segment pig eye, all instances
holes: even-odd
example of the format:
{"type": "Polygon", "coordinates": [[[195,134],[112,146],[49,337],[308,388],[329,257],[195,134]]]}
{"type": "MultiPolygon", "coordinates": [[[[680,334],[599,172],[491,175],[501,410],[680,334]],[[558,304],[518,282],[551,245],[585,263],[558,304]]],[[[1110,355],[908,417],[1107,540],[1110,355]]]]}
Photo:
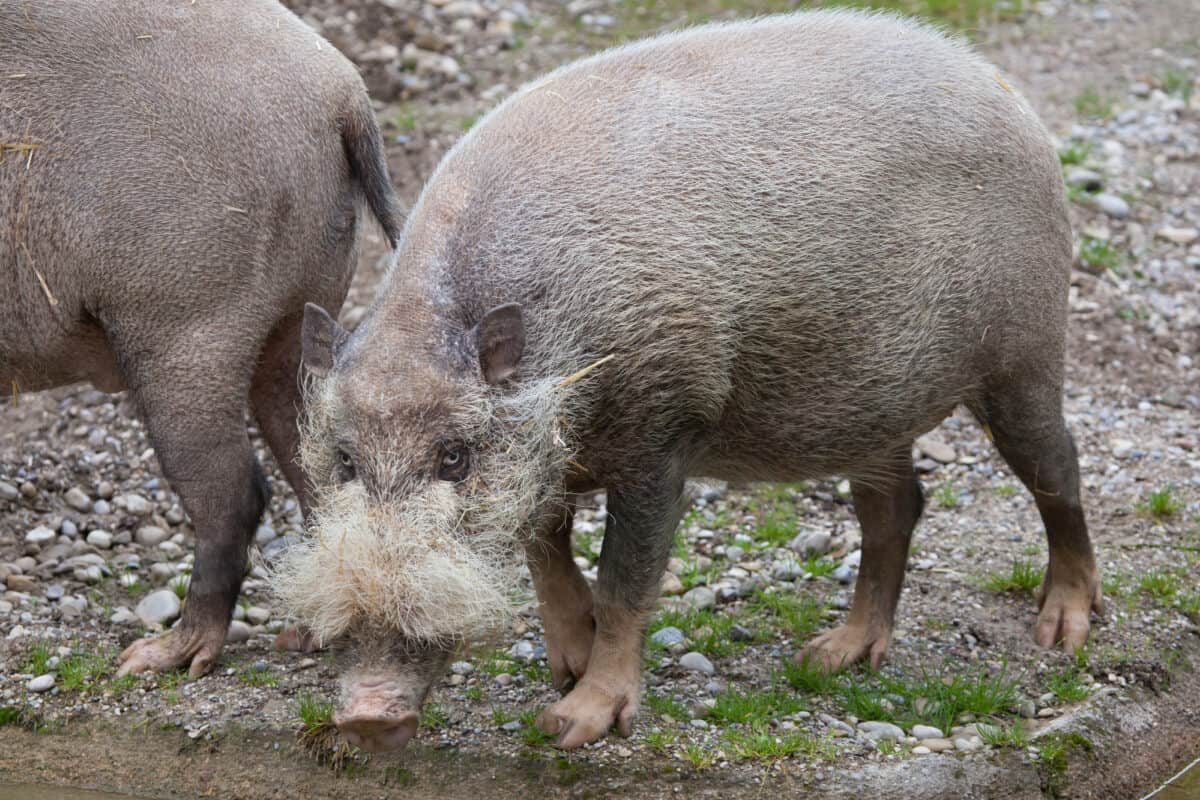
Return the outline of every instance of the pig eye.
{"type": "Polygon", "coordinates": [[[438,479],[457,483],[465,478],[468,470],[469,462],[468,452],[465,446],[459,443],[442,444],[438,473],[438,479]]]}
{"type": "Polygon", "coordinates": [[[356,468],[352,457],[344,450],[339,449],[336,454],[338,474],[339,479],[343,482],[347,482],[355,479],[356,475],[356,468]]]}

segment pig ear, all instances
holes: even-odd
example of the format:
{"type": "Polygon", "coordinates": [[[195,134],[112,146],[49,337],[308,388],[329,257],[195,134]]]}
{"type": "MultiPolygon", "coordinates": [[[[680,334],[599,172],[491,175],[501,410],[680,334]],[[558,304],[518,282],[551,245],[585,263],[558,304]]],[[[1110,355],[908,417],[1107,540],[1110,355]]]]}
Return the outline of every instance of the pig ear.
{"type": "Polygon", "coordinates": [[[301,333],[302,361],[308,371],[317,377],[325,377],[333,367],[336,350],[346,333],[336,320],[323,308],[313,303],[306,303],[301,333]]]}
{"type": "Polygon", "coordinates": [[[525,344],[525,332],[520,305],[514,303],[499,306],[489,310],[473,330],[471,335],[484,379],[490,384],[498,384],[512,376],[515,371],[523,352],[525,344]]]}

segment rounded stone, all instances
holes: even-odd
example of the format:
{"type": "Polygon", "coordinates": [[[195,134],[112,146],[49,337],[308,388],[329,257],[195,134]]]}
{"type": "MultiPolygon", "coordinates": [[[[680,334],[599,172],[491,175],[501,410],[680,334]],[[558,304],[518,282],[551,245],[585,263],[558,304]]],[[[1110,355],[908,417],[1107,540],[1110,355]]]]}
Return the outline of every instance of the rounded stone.
{"type": "Polygon", "coordinates": [[[170,622],[179,616],[181,609],[181,604],[179,599],[173,591],[166,589],[150,593],[139,602],[135,610],[136,615],[148,626],[162,625],[170,622]]]}
{"type": "Polygon", "coordinates": [[[1094,196],[1093,201],[1097,208],[1102,211],[1106,215],[1115,219],[1124,219],[1128,217],[1130,213],[1130,208],[1127,202],[1119,196],[1106,193],[1100,193],[1094,196]]]}
{"type": "Polygon", "coordinates": [[[88,544],[101,549],[109,549],[112,545],[112,534],[106,531],[97,529],[92,531],[87,535],[86,540],[88,544]]]}
{"type": "Polygon", "coordinates": [[[245,622],[234,620],[230,622],[226,637],[226,642],[231,644],[244,642],[251,638],[252,634],[252,630],[245,622]]]}
{"type": "Polygon", "coordinates": [[[144,526],[137,529],[135,536],[135,540],[138,544],[149,547],[158,546],[169,538],[169,532],[156,526],[144,526]]]}
{"type": "Polygon", "coordinates": [[[45,674],[34,678],[27,683],[27,689],[32,692],[39,693],[47,691],[54,687],[55,677],[53,674],[45,674]]]}
{"type": "Polygon", "coordinates": [[[685,634],[678,628],[673,626],[669,626],[658,630],[650,636],[651,641],[658,646],[666,648],[683,643],[685,639],[685,634]]]}
{"type": "Polygon", "coordinates": [[[865,736],[873,741],[881,741],[886,740],[897,741],[903,739],[905,735],[903,730],[897,726],[891,723],[879,721],[867,721],[859,723],[858,730],[865,736]]]}
{"type": "Polygon", "coordinates": [[[911,731],[912,736],[920,740],[931,739],[940,739],[945,738],[943,732],[939,729],[935,727],[924,725],[914,725],[911,731]]]}
{"type": "Polygon", "coordinates": [[[92,502],[87,493],[78,487],[74,487],[66,492],[64,499],[68,506],[81,513],[86,513],[90,511],[92,507],[92,502]]]}
{"type": "Polygon", "coordinates": [[[27,532],[24,538],[25,543],[41,546],[51,543],[56,539],[57,535],[53,530],[45,526],[38,526],[27,532]]]}
{"type": "Polygon", "coordinates": [[[715,668],[711,661],[705,656],[698,652],[692,651],[680,657],[678,664],[683,668],[688,670],[705,674],[714,674],[715,668]]]}
{"type": "Polygon", "coordinates": [[[697,586],[684,594],[683,599],[691,608],[699,610],[712,609],[716,604],[716,595],[713,590],[705,586],[697,586]]]}

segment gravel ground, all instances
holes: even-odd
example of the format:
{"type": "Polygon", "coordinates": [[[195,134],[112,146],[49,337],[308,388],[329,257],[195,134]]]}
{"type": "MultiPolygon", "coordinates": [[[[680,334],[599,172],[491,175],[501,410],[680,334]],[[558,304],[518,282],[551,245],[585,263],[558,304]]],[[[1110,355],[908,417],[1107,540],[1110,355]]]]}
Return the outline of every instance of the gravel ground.
{"type": "MultiPolygon", "coordinates": [[[[1200,37],[1200,10],[1184,0],[1075,4],[1059,0],[986,22],[975,38],[1032,99],[1061,145],[1079,256],[1072,283],[1066,410],[1081,456],[1086,505],[1110,604],[1083,658],[1038,650],[1029,639],[1036,613],[1027,586],[1039,576],[1047,550],[1035,507],[970,418],[955,415],[917,444],[918,467],[930,501],[917,535],[887,668],[825,685],[784,665],[800,641],[844,618],[861,552],[846,486],[838,481],[768,487],[694,485],[695,504],[682,527],[647,654],[644,708],[631,740],[614,737],[559,760],[529,726],[530,715],[552,700],[539,621],[529,606],[506,637],[466,651],[437,689],[415,754],[367,762],[324,741],[286,769],[324,774],[316,758],[341,758],[363,793],[460,772],[476,762],[519,775],[575,793],[585,777],[643,775],[646,795],[677,793],[679,786],[744,787],[747,794],[779,780],[840,796],[880,773],[917,788],[910,796],[1121,796],[1112,787],[1142,788],[1181,757],[1135,720],[1156,702],[1187,715],[1200,697],[1190,666],[1200,655],[1200,37]],[[1121,760],[1145,749],[1160,751],[1138,779],[1120,783],[1121,760]],[[954,770],[989,776],[999,763],[1007,766],[974,794],[952,788],[954,770]],[[971,687],[1000,696],[994,707],[964,699],[971,687]],[[1099,719],[1079,735],[1074,724],[1099,719]]],[[[270,637],[283,623],[265,590],[263,567],[303,525],[278,472],[270,515],[255,535],[259,563],[247,579],[222,662],[211,675],[192,682],[175,675],[110,680],[118,648],[175,620],[192,559],[193,534],[131,410],[121,399],[79,387],[14,400],[0,411],[0,628],[0,720],[68,735],[107,725],[117,740],[150,723],[212,750],[243,735],[263,746],[291,748],[301,701],[333,697],[335,676],[325,655],[273,654],[270,637]]],[[[296,1],[288,3],[359,63],[378,100],[397,186],[410,202],[437,159],[469,123],[527,77],[606,42],[681,19],[699,4],[665,3],[653,12],[625,3],[296,1]]],[[[591,575],[603,530],[603,496],[577,515],[576,540],[580,565],[591,575]]],[[[344,320],[356,323],[378,280],[379,243],[369,241],[344,320]]],[[[244,796],[277,796],[269,785],[244,796]]],[[[610,791],[639,792],[620,780],[610,791]]]]}

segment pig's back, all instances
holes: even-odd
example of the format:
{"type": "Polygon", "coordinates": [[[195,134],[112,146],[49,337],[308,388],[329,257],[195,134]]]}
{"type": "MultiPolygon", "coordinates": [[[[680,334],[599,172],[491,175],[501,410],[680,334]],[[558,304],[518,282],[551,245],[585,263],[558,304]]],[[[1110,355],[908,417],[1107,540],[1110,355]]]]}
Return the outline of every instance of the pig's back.
{"type": "MultiPolygon", "coordinates": [[[[275,305],[284,286],[306,283],[264,273],[273,253],[310,232],[328,229],[330,208],[341,205],[350,185],[334,108],[345,108],[361,86],[351,64],[274,0],[194,3],[145,0],[58,0],[45,3],[6,3],[0,11],[0,128],[6,136],[37,144],[30,159],[14,169],[11,152],[0,168],[0,219],[12,232],[8,247],[0,243],[0,263],[26,248],[57,296],[64,327],[96,306],[160,307],[199,312],[226,301],[247,304],[250,297],[275,305]],[[202,292],[204,303],[164,302],[162,297],[202,292]]],[[[17,297],[28,297],[29,318],[0,323],[1,343],[52,341],[37,328],[46,315],[30,270],[13,270],[17,297]]],[[[314,262],[296,264],[297,275],[326,268],[314,262]]],[[[353,224],[353,204],[346,208],[347,224],[353,224]]]]}
{"type": "MultiPolygon", "coordinates": [[[[1034,351],[1050,365],[1060,360],[1071,244],[1056,156],[1034,114],[997,71],[959,42],[891,16],[819,11],[700,29],[616,50],[565,68],[523,90],[474,131],[446,161],[426,203],[456,207],[455,241],[472,287],[458,292],[472,315],[492,301],[525,303],[532,353],[549,370],[568,370],[599,354],[618,354],[597,383],[606,426],[628,427],[644,418],[643,438],[670,420],[701,434],[719,461],[736,461],[766,441],[794,441],[819,472],[875,454],[882,438],[924,430],[979,387],[986,371],[1008,369],[1034,351]]],[[[770,478],[774,467],[756,451],[751,459],[770,478]]]]}

